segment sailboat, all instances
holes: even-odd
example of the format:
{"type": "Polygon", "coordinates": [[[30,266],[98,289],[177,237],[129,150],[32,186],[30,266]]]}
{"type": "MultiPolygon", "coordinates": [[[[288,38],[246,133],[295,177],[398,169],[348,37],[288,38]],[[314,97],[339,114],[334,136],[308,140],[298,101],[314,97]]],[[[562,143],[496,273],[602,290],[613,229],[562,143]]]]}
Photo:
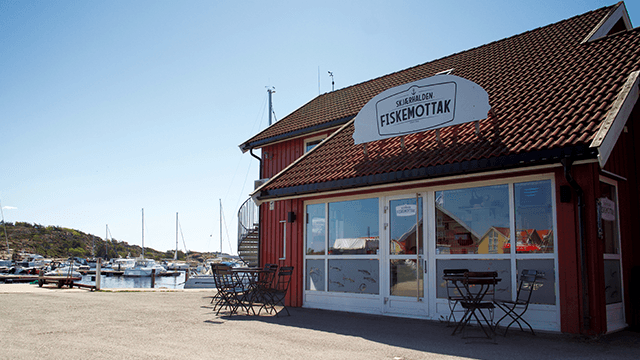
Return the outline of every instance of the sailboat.
{"type": "Polygon", "coordinates": [[[152,275],[153,270],[155,270],[155,274],[158,275],[165,273],[166,269],[162,265],[158,264],[152,259],[146,259],[144,256],[144,209],[142,209],[142,253],[140,257],[136,258],[135,265],[131,268],[126,268],[123,275],[126,277],[147,277],[152,275]]]}
{"type": "MultiPolygon", "coordinates": [[[[211,288],[216,288],[214,277],[210,272],[211,267],[211,263],[221,260],[215,259],[208,259],[203,265],[203,270],[209,273],[195,275],[188,278],[184,285],[184,289],[211,288]]],[[[222,229],[222,206],[221,199],[220,202],[220,229],[222,229]]],[[[222,255],[222,230],[220,232],[220,237],[221,247],[220,252],[222,255]]],[[[236,263],[225,262],[221,263],[231,266],[236,266],[236,263]]]]}
{"type": "Polygon", "coordinates": [[[173,261],[167,263],[167,270],[180,270],[185,271],[189,269],[189,264],[185,262],[179,261],[177,260],[178,250],[178,238],[179,226],[178,213],[176,213],[176,249],[175,249],[173,261]]]}

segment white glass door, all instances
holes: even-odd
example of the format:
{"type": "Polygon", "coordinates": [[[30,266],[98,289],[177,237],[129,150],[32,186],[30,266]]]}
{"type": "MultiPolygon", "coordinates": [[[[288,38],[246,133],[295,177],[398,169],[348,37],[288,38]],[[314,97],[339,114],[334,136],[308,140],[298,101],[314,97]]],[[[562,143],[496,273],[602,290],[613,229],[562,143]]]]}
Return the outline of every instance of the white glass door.
{"type": "Polygon", "coordinates": [[[387,198],[385,205],[385,221],[384,225],[386,245],[383,249],[385,256],[383,273],[387,275],[384,297],[384,311],[388,313],[424,316],[428,315],[428,306],[425,294],[425,271],[426,267],[425,260],[426,247],[423,241],[424,237],[423,213],[424,215],[423,197],[420,193],[404,196],[387,198]]]}
{"type": "Polygon", "coordinates": [[[619,330],[627,326],[624,311],[624,303],[621,258],[621,252],[620,245],[617,194],[615,183],[602,179],[600,180],[601,197],[597,200],[598,212],[598,235],[604,242],[605,249],[603,254],[605,291],[607,318],[607,332],[619,330]]]}

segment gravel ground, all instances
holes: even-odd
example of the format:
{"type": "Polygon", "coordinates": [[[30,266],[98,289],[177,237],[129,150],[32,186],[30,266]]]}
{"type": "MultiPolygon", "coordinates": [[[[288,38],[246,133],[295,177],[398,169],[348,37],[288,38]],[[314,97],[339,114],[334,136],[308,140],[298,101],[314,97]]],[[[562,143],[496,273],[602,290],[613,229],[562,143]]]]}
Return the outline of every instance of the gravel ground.
{"type": "Polygon", "coordinates": [[[595,339],[557,334],[540,334],[536,336],[511,330],[507,337],[497,336],[496,344],[483,340],[469,341],[450,334],[452,329],[438,322],[298,308],[290,308],[291,316],[230,316],[224,311],[217,317],[209,304],[212,291],[192,290],[141,291],[129,290],[91,292],[87,290],[28,285],[4,284],[0,286],[0,359],[311,359],[601,359],[640,359],[640,333],[625,331],[595,339]]]}

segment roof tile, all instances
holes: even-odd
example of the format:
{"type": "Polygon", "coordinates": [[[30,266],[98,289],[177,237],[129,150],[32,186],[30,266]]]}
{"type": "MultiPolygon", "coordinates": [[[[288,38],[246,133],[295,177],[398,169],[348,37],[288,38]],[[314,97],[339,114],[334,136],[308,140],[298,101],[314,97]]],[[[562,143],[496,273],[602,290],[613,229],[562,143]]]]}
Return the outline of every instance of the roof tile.
{"type": "Polygon", "coordinates": [[[310,152],[294,166],[274,177],[264,188],[266,194],[271,190],[364,177],[377,181],[377,174],[391,180],[397,171],[408,175],[419,173],[434,176],[442,172],[438,166],[445,166],[462,171],[466,162],[488,159],[488,164],[499,165],[503,156],[580,146],[586,148],[596,133],[629,74],[640,68],[640,52],[632,50],[640,48],[640,30],[634,29],[586,43],[581,42],[587,35],[613,7],[606,7],[566,20],[359,84],[319,96],[245,143],[249,144],[303,128],[355,116],[368,100],[386,89],[433,75],[440,71],[455,68],[454,74],[475,82],[486,90],[495,116],[480,121],[480,136],[476,135],[475,124],[469,123],[440,129],[440,143],[436,139],[436,130],[404,136],[405,148],[401,147],[401,138],[386,139],[356,146],[352,138],[354,127],[352,122],[310,152]]]}

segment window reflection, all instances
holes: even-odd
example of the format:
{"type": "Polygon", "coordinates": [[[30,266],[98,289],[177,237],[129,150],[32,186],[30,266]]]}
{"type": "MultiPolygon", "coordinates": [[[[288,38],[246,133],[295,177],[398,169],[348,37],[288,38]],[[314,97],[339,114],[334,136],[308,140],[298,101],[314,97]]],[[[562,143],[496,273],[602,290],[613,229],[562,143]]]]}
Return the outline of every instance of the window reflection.
{"type": "Polygon", "coordinates": [[[325,214],[325,204],[317,204],[313,205],[307,205],[306,242],[307,240],[306,251],[306,255],[321,255],[325,254],[325,229],[326,225],[325,214]]]}
{"type": "Polygon", "coordinates": [[[419,294],[423,294],[423,272],[417,264],[416,259],[399,259],[390,261],[390,295],[394,296],[415,297],[419,294]]]}
{"type": "Polygon", "coordinates": [[[510,227],[509,222],[509,194],[507,185],[500,185],[475,188],[441,191],[435,192],[436,202],[436,253],[441,254],[501,254],[505,252],[505,245],[509,244],[510,227]]]}
{"type": "Polygon", "coordinates": [[[419,252],[424,254],[422,220],[423,211],[422,204],[422,198],[418,199],[418,206],[416,206],[416,198],[407,199],[393,200],[389,202],[390,212],[390,232],[391,236],[390,247],[390,254],[394,255],[409,254],[415,254],[419,246],[419,252]],[[416,243],[416,227],[418,230],[418,243],[416,243]],[[419,220],[417,223],[417,216],[419,220]]]}
{"type": "MultiPolygon", "coordinates": [[[[549,180],[541,181],[521,183],[514,184],[515,200],[516,230],[516,253],[554,253],[553,225],[551,195],[551,183],[549,180]]],[[[510,247],[506,253],[510,252],[510,247]]]]}
{"type": "Polygon", "coordinates": [[[511,261],[508,259],[444,259],[436,261],[437,283],[436,296],[439,298],[447,298],[446,281],[443,279],[444,269],[467,269],[470,271],[496,271],[500,280],[495,289],[496,293],[496,299],[505,300],[511,300],[512,293],[511,270],[511,261]]]}
{"type": "Polygon", "coordinates": [[[544,304],[553,305],[556,303],[555,282],[555,270],[554,260],[550,259],[522,259],[517,261],[517,274],[521,274],[524,269],[536,270],[538,274],[536,278],[536,282],[534,286],[534,290],[531,296],[530,304],[544,304]]]}
{"type": "Polygon", "coordinates": [[[379,239],[378,198],[329,203],[329,254],[333,255],[360,254],[376,254],[379,247],[379,239]]]}
{"type": "Polygon", "coordinates": [[[317,260],[317,259],[312,260],[310,259],[306,261],[306,290],[319,291],[325,291],[325,260],[321,259],[317,260]]]}

